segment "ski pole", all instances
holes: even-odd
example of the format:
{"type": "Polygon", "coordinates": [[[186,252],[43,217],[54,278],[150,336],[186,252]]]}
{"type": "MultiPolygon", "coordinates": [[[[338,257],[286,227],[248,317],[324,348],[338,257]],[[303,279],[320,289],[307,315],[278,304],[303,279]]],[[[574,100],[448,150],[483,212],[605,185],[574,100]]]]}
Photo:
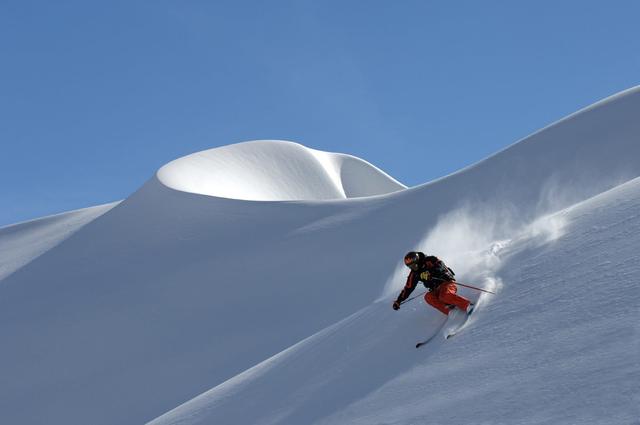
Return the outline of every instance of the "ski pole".
{"type": "MultiPolygon", "coordinates": [[[[495,295],[495,292],[494,292],[473,286],[464,284],[456,281],[452,281],[454,284],[462,286],[480,291],[495,295]]],[[[400,303],[400,305],[404,304],[418,297],[422,296],[428,292],[429,291],[423,291],[423,292],[417,295],[415,295],[400,303]]],[[[436,278],[431,278],[434,280],[444,281],[442,282],[448,281],[448,280],[436,278]]]]}
{"type": "Polygon", "coordinates": [[[425,291],[417,295],[415,295],[400,303],[401,305],[410,301],[425,294],[428,291],[425,291]]]}
{"type": "MultiPolygon", "coordinates": [[[[452,281],[454,284],[473,289],[495,295],[495,292],[494,292],[480,288],[473,286],[461,283],[456,281],[452,281]]],[[[448,280],[437,278],[432,278],[434,280],[438,280],[444,282],[448,280]]]]}
{"type": "Polygon", "coordinates": [[[495,292],[494,292],[480,288],[474,286],[463,284],[459,282],[456,281],[455,284],[465,287],[473,289],[487,293],[496,295],[495,294],[495,292]]]}

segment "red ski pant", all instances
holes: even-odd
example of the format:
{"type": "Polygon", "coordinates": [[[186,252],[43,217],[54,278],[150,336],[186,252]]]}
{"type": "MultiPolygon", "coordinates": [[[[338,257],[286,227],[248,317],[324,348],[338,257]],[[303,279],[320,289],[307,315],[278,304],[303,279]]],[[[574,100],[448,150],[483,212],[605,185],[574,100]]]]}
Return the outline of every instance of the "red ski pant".
{"type": "Polygon", "coordinates": [[[434,307],[446,315],[450,314],[447,305],[454,305],[465,312],[470,303],[470,301],[463,297],[457,295],[457,288],[454,282],[444,282],[437,287],[434,291],[429,292],[425,295],[425,299],[428,304],[434,307]]]}

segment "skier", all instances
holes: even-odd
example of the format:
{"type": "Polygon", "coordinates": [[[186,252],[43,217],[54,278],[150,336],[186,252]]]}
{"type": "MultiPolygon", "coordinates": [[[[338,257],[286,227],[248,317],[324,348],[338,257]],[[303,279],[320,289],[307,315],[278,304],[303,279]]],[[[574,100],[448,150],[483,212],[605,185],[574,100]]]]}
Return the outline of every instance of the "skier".
{"type": "Polygon", "coordinates": [[[429,290],[425,296],[426,302],[446,315],[454,308],[457,307],[468,314],[472,312],[475,305],[465,298],[457,295],[457,287],[455,283],[455,273],[440,260],[435,256],[427,256],[421,252],[412,252],[406,254],[404,258],[405,265],[411,269],[405,285],[393,305],[393,310],[398,310],[402,302],[407,299],[412,292],[416,287],[419,281],[423,282],[424,286],[429,290]]]}

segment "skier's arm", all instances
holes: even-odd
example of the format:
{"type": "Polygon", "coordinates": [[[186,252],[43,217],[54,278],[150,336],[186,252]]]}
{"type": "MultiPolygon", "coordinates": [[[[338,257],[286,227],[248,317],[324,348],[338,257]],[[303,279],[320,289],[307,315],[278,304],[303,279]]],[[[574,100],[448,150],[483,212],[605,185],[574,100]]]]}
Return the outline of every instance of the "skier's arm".
{"type": "Polygon", "coordinates": [[[418,277],[416,273],[412,271],[409,275],[406,283],[403,289],[397,298],[396,303],[400,304],[401,303],[408,298],[413,291],[416,287],[418,282],[418,277]]]}

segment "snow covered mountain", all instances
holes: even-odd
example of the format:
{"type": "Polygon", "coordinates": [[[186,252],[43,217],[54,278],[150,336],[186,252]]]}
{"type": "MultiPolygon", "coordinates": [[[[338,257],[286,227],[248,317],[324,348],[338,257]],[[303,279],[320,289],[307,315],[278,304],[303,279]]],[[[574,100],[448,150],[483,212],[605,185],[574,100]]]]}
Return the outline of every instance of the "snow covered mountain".
{"type": "MultiPolygon", "coordinates": [[[[417,424],[638,423],[640,399],[640,306],[637,288],[640,277],[640,88],[634,88],[586,108],[453,175],[409,189],[365,161],[346,155],[318,152],[290,142],[263,141],[238,144],[194,154],[167,164],[137,192],[120,203],[0,228],[0,377],[0,423],[40,424],[417,424]],[[389,306],[404,282],[403,254],[414,247],[439,256],[455,269],[460,281],[495,289],[498,295],[482,295],[471,326],[453,340],[438,338],[417,351],[414,343],[440,330],[445,317],[418,299],[395,312],[389,306]]],[[[463,288],[462,294],[477,299],[478,293],[463,288]]]]}

